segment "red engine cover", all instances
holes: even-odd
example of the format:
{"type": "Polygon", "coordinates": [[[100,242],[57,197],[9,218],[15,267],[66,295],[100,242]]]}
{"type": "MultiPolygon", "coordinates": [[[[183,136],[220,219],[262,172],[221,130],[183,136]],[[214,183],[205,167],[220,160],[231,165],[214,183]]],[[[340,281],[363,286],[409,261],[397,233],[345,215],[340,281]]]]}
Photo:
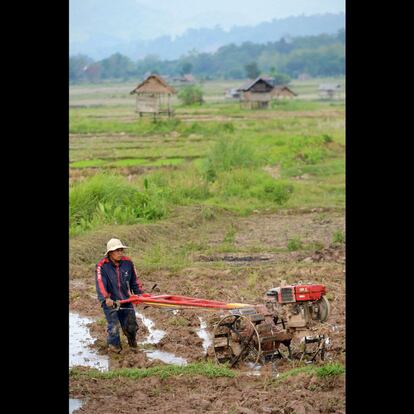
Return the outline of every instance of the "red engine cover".
{"type": "Polygon", "coordinates": [[[326,295],[326,289],[324,285],[296,285],[295,287],[294,285],[295,291],[295,295],[296,301],[310,301],[319,300],[325,293],[326,295]]]}

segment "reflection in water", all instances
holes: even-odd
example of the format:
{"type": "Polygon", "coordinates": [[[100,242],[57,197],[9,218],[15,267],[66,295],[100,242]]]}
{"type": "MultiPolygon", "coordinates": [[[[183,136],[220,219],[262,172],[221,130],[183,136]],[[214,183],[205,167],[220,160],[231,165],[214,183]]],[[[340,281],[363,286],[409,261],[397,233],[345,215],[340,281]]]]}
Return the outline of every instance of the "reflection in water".
{"type": "Polygon", "coordinates": [[[77,365],[86,366],[98,369],[102,371],[108,371],[108,358],[104,356],[99,355],[88,346],[93,344],[94,341],[90,334],[89,330],[86,325],[94,321],[91,318],[83,317],[75,313],[70,313],[69,316],[70,327],[69,344],[69,366],[71,367],[77,365]]]}
{"type": "Polygon", "coordinates": [[[74,411],[81,407],[83,403],[81,400],[75,399],[71,399],[70,397],[69,402],[69,414],[72,414],[73,412],[74,411]]]}
{"type": "Polygon", "coordinates": [[[206,331],[207,325],[207,323],[200,317],[199,316],[200,324],[200,328],[197,332],[197,334],[202,340],[203,338],[203,348],[206,353],[207,353],[208,347],[212,344],[212,340],[210,334],[206,331]]]}
{"type": "MultiPolygon", "coordinates": [[[[143,341],[139,343],[144,344],[157,344],[166,334],[166,332],[161,330],[156,330],[154,327],[154,322],[140,313],[136,312],[136,316],[140,318],[149,331],[148,337],[143,341]]],[[[147,355],[149,359],[157,359],[168,364],[183,365],[187,365],[187,361],[183,358],[175,356],[174,354],[158,350],[143,350],[147,355]]]]}

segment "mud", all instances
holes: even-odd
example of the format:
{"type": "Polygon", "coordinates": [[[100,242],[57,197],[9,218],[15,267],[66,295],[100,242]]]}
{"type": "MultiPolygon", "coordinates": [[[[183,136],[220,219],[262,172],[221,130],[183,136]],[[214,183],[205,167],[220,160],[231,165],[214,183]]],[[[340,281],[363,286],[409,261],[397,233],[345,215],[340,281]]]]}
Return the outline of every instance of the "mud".
{"type": "Polygon", "coordinates": [[[119,413],[194,413],[205,412],[221,414],[226,413],[264,413],[283,414],[304,413],[308,414],[325,413],[344,413],[344,377],[320,378],[315,376],[299,375],[280,381],[272,379],[270,375],[262,377],[239,375],[234,378],[208,378],[203,376],[185,377],[170,377],[163,379],[156,377],[147,377],[136,381],[124,378],[115,378],[110,380],[96,379],[93,382],[84,378],[71,379],[70,393],[73,397],[83,399],[84,403],[80,412],[108,414],[119,413]]]}
{"type": "MultiPolygon", "coordinates": [[[[345,363],[345,303],[344,246],[331,244],[333,234],[344,226],[343,213],[327,209],[317,209],[265,215],[254,215],[247,218],[226,218],[224,226],[221,221],[189,225],[180,222],[182,233],[175,232],[174,242],[179,244],[199,239],[201,235],[213,253],[194,255],[192,265],[179,271],[165,269],[140,271],[139,259],[136,264],[144,289],[148,292],[156,282],[162,293],[166,293],[233,302],[262,303],[265,292],[283,281],[290,283],[322,283],[326,285],[332,313],[319,331],[328,337],[326,361],[345,363]],[[312,251],[275,252],[271,250],[286,248],[287,239],[299,236],[303,242],[323,246],[312,251]],[[234,247],[237,252],[219,253],[214,251],[222,242],[230,221],[235,229],[234,247]],[[252,253],[253,246],[261,246],[261,253],[252,253]]],[[[216,413],[344,413],[345,397],[344,376],[325,378],[302,374],[277,381],[276,375],[298,366],[284,360],[277,362],[277,373],[272,372],[271,363],[257,369],[247,366],[235,369],[236,378],[210,378],[202,376],[190,377],[182,376],[165,378],[149,377],[138,380],[123,378],[105,379],[70,378],[70,397],[84,401],[79,412],[90,413],[162,413],[166,412],[179,413],[207,412],[216,413]]],[[[206,310],[171,310],[138,307],[138,349],[130,349],[121,333],[123,349],[120,354],[108,354],[106,347],[106,323],[96,298],[92,257],[100,258],[96,246],[86,239],[78,241],[79,247],[73,246],[71,253],[70,310],[95,319],[88,327],[94,340],[93,346],[100,355],[108,356],[109,369],[132,367],[144,368],[166,364],[163,360],[151,358],[165,352],[187,362],[214,361],[212,346],[200,334],[201,327],[210,335],[215,325],[226,313],[206,310]],[[163,336],[154,337],[154,330],[166,332],[163,336]],[[145,319],[152,320],[153,326],[146,324],[145,319]]],[[[140,227],[138,246],[142,238],[147,244],[157,239],[140,227]]],[[[163,226],[158,232],[167,231],[168,226],[163,226]]]]}
{"type": "Polygon", "coordinates": [[[240,262],[263,261],[267,261],[272,259],[272,256],[268,256],[258,255],[254,256],[248,255],[250,256],[240,255],[229,255],[223,254],[225,255],[218,255],[206,256],[202,255],[197,258],[201,261],[220,261],[233,262],[237,261],[240,262]]]}

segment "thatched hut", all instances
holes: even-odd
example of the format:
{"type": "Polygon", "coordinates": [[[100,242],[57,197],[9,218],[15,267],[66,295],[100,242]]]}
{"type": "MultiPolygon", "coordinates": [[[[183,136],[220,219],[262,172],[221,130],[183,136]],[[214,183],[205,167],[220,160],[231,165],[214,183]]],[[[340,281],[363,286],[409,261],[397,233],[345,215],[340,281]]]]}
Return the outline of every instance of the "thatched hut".
{"type": "Polygon", "coordinates": [[[150,75],[132,91],[129,94],[136,94],[136,111],[140,117],[145,113],[149,113],[154,115],[154,119],[158,115],[165,113],[170,117],[173,113],[171,102],[171,96],[177,93],[175,89],[170,86],[158,75],[150,75]]]}
{"type": "Polygon", "coordinates": [[[297,96],[297,94],[291,90],[288,86],[284,85],[276,85],[272,91],[271,94],[274,98],[278,99],[281,98],[286,98],[284,97],[291,98],[297,96]]]}
{"type": "Polygon", "coordinates": [[[239,88],[238,90],[241,94],[240,99],[240,103],[241,107],[249,108],[252,109],[267,108],[269,103],[272,99],[272,95],[271,93],[274,87],[269,81],[262,77],[259,77],[254,80],[251,80],[239,88]]]}

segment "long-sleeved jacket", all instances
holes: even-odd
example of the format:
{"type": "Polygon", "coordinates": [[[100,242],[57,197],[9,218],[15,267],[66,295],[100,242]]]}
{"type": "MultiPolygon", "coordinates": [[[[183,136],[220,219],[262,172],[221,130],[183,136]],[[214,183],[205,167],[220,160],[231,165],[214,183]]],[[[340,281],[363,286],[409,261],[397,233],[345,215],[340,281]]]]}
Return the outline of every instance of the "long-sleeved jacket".
{"type": "Polygon", "coordinates": [[[118,266],[113,263],[108,257],[103,258],[96,266],[96,288],[98,299],[102,303],[108,298],[115,300],[127,299],[131,293],[139,294],[143,293],[142,286],[138,279],[136,270],[134,265],[130,258],[123,256],[120,261],[118,266]]]}

